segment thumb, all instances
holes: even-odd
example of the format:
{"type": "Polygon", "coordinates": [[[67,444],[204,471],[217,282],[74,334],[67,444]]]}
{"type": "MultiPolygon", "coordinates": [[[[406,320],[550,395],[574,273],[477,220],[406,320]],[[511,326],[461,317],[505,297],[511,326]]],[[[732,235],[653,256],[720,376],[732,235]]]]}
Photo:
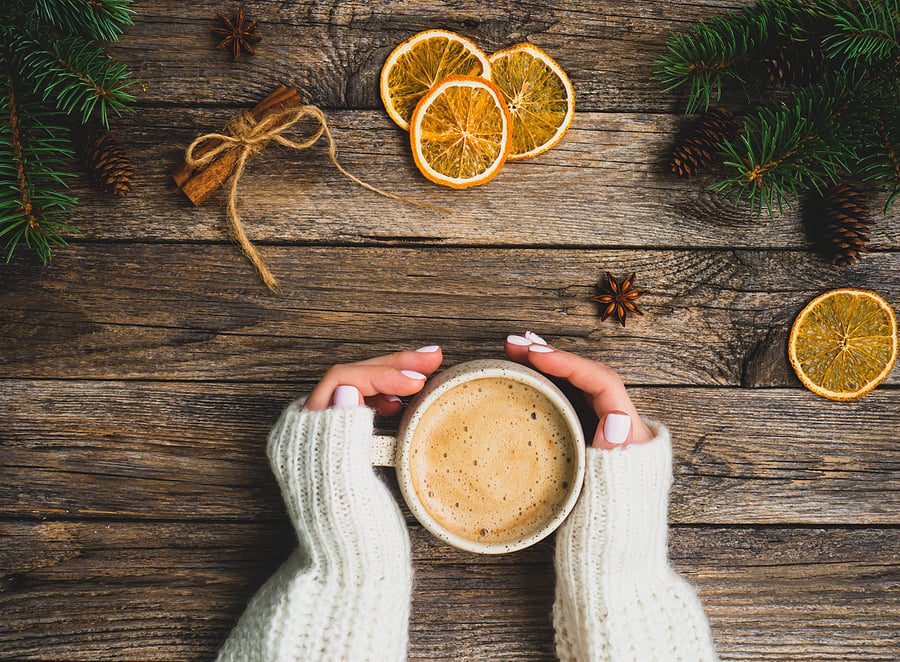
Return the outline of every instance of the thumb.
{"type": "Polygon", "coordinates": [[[621,447],[633,441],[633,431],[632,416],[618,409],[605,414],[598,425],[592,445],[599,448],[610,449],[621,447]]]}

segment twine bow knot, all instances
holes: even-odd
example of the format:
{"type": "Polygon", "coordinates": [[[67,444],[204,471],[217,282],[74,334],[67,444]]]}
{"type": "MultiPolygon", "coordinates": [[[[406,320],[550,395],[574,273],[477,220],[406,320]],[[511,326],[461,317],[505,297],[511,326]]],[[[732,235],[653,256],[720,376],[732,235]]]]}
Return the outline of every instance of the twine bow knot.
{"type": "Polygon", "coordinates": [[[276,111],[268,114],[258,121],[248,113],[244,113],[231,120],[224,129],[225,133],[210,133],[199,136],[186,149],[184,159],[186,164],[192,168],[203,168],[228,152],[239,149],[237,159],[230,177],[227,206],[230,229],[243,252],[256,268],[267,287],[277,293],[277,282],[258,251],[248,238],[237,210],[238,184],[250,157],[260,152],[272,141],[290,149],[305,150],[312,147],[324,134],[328,141],[329,157],[333,165],[345,176],[359,185],[382,196],[437,211],[446,212],[444,208],[385,191],[357,178],[342,167],[336,157],[336,145],[323,112],[313,104],[276,111]],[[311,135],[300,141],[291,140],[283,135],[286,131],[305,118],[313,118],[319,126],[311,135]],[[219,141],[200,156],[195,156],[195,151],[209,141],[219,141]]]}

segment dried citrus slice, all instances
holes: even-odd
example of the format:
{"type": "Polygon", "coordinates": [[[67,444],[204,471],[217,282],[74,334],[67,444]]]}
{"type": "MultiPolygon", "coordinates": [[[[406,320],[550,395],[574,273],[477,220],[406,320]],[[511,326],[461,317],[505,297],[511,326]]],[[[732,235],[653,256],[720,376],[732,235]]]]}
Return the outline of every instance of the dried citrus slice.
{"type": "Polygon", "coordinates": [[[860,398],[881,383],[889,374],[897,358],[898,350],[898,330],[896,317],[889,303],[875,292],[850,288],[829,291],[813,299],[800,313],[794,322],[789,339],[789,354],[791,363],[803,384],[813,392],[833,400],[844,401],[860,398]]]}
{"type": "Polygon", "coordinates": [[[491,82],[478,77],[450,76],[437,83],[420,101],[412,115],[410,127],[410,140],[415,162],[420,171],[431,181],[454,188],[461,189],[485,183],[494,178],[507,159],[511,143],[510,138],[511,118],[500,92],[491,82]]]}
{"type": "Polygon", "coordinates": [[[403,129],[408,130],[411,115],[421,97],[438,81],[450,75],[461,75],[490,77],[490,65],[486,56],[476,45],[461,35],[443,30],[429,30],[419,33],[403,42],[392,51],[382,68],[380,80],[380,94],[389,116],[403,129]]]}
{"type": "Polygon", "coordinates": [[[513,119],[511,160],[530,158],[547,150],[559,142],[568,129],[574,116],[575,104],[574,90],[568,77],[559,65],[541,49],[529,43],[521,43],[495,53],[488,58],[491,64],[491,78],[503,94],[513,119]]]}

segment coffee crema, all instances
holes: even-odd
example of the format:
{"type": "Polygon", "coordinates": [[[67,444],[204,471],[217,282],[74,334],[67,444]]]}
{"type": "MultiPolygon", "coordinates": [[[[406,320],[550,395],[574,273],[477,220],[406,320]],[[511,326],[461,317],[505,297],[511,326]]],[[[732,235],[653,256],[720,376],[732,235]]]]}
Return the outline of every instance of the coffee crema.
{"type": "Polygon", "coordinates": [[[422,415],[415,428],[410,448],[410,474],[416,494],[430,516],[444,528],[465,539],[488,544],[510,544],[524,539],[546,527],[560,511],[575,479],[576,467],[574,439],[565,417],[545,395],[527,384],[512,379],[491,377],[476,379],[456,386],[440,396],[422,415]]]}

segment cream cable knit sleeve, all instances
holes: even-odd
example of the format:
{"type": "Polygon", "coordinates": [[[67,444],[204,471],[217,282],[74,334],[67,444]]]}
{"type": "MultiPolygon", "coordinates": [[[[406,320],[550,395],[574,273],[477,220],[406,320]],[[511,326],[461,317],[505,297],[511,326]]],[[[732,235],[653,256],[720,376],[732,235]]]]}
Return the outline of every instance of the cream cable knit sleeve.
{"type": "Polygon", "coordinates": [[[704,662],[716,660],[708,623],[694,589],[670,567],[667,556],[667,523],[668,493],[671,482],[671,445],[668,430],[659,425],[655,439],[647,443],[609,451],[589,448],[585,483],[577,506],[558,532],[556,543],[556,598],[554,607],[557,653],[563,662],[704,662]]]}
{"type": "Polygon", "coordinates": [[[365,407],[315,412],[301,411],[302,401],[288,407],[269,436],[268,455],[298,537],[299,547],[255,595],[219,653],[218,662],[398,661],[406,659],[411,589],[411,561],[409,541],[402,516],[386,486],[376,476],[369,461],[374,412],[365,407]]]}

